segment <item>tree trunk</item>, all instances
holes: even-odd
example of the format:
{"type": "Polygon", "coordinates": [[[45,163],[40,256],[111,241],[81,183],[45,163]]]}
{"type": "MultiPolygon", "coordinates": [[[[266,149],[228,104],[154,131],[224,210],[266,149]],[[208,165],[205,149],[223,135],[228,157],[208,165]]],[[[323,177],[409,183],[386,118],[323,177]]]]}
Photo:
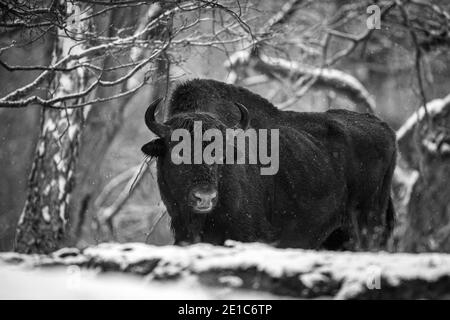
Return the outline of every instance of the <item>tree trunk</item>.
{"type": "MultiPolygon", "coordinates": [[[[39,133],[39,111],[38,106],[33,105],[23,109],[0,109],[0,247],[0,251],[6,251],[13,250],[17,223],[26,199],[26,188],[34,152],[39,133]]],[[[32,43],[24,47],[17,48],[12,51],[2,52],[1,59],[11,65],[18,65],[26,61],[31,65],[49,65],[51,58],[53,39],[54,35],[47,34],[44,41],[32,43]],[[31,49],[36,54],[30,55],[31,49]]],[[[25,74],[9,71],[4,68],[0,68],[0,79],[5,79],[0,88],[0,96],[3,96],[32,81],[38,76],[40,72],[29,72],[25,74]]],[[[5,43],[15,40],[20,41],[19,34],[5,32],[0,37],[0,42],[5,43]]],[[[45,93],[36,89],[33,93],[45,98],[45,93]]]]}
{"type": "MultiPolygon", "coordinates": [[[[89,243],[92,237],[98,237],[92,234],[92,230],[86,222],[91,221],[91,217],[94,211],[93,202],[99,193],[104,182],[104,178],[99,174],[106,154],[123,124],[124,111],[129,101],[133,96],[123,98],[98,104],[90,113],[83,131],[79,160],[79,169],[77,175],[77,185],[74,191],[74,197],[71,206],[71,217],[73,222],[70,233],[70,242],[76,244],[83,232],[83,226],[90,235],[86,237],[89,243]]],[[[131,34],[136,30],[136,18],[142,16],[145,8],[137,7],[132,8],[112,10],[107,20],[96,19],[96,24],[100,30],[108,29],[108,37],[117,36],[117,30],[128,30],[123,36],[131,34]]],[[[118,94],[133,79],[123,83],[124,87],[105,87],[97,89],[97,96],[103,98],[118,94]]],[[[108,55],[103,62],[103,68],[107,69],[115,66],[121,58],[108,55]]],[[[123,75],[120,71],[106,73],[101,79],[105,81],[111,81],[123,75]]],[[[129,61],[120,61],[125,64],[129,61]]]]}
{"type": "MultiPolygon", "coordinates": [[[[82,138],[83,142],[80,155],[79,183],[74,192],[71,214],[75,222],[71,231],[71,243],[75,245],[81,242],[82,244],[112,240],[113,238],[106,226],[102,226],[95,222],[95,215],[101,210],[95,205],[95,200],[108,180],[99,174],[105,156],[124,122],[124,111],[130,101],[134,96],[124,98],[98,105],[90,114],[82,138]]],[[[173,4],[164,4],[160,6],[127,8],[124,13],[124,9],[113,10],[108,22],[100,28],[105,29],[109,24],[109,37],[116,36],[117,30],[127,30],[131,34],[147,23],[146,19],[152,19],[166,10],[170,9],[173,4]]],[[[166,74],[168,67],[167,60],[162,57],[154,63],[156,70],[153,77],[155,85],[151,95],[146,95],[149,102],[153,99],[153,95],[166,92],[165,79],[160,82],[159,77],[163,78],[166,74]]],[[[168,35],[166,30],[170,30],[170,18],[160,20],[159,26],[149,33],[148,38],[149,43],[156,38],[162,40],[168,35]]],[[[106,97],[119,93],[121,88],[100,88],[97,92],[99,97],[106,97]]],[[[116,65],[118,58],[109,56],[104,60],[104,68],[110,68],[116,65]]],[[[105,76],[105,80],[110,80],[124,75],[119,72],[110,72],[105,76]]],[[[134,50],[135,59],[148,53],[147,49],[134,50]]],[[[137,74],[123,84],[126,89],[127,83],[132,83],[141,75],[137,74]]],[[[136,106],[143,109],[148,105],[136,106]]]]}
{"type": "MultiPolygon", "coordinates": [[[[65,108],[66,105],[57,104],[61,109],[43,108],[41,115],[40,132],[28,184],[28,196],[22,213],[18,223],[16,238],[16,251],[30,253],[47,253],[58,249],[63,243],[67,226],[69,203],[75,180],[75,169],[80,140],[80,136],[84,120],[90,110],[90,106],[76,109],[65,108]]],[[[57,72],[51,81],[48,92],[53,92],[54,97],[75,93],[85,90],[89,82],[89,76],[84,68],[79,68],[74,71],[65,73],[57,72]]],[[[55,40],[52,58],[54,63],[69,54],[69,49],[73,54],[77,50],[84,50],[89,44],[85,43],[74,46],[76,42],[68,37],[63,30],[58,30],[58,34],[55,40]]],[[[61,67],[69,68],[81,62],[73,59],[61,67]]],[[[83,30],[88,30],[92,25],[86,20],[79,27],[83,30]]],[[[83,103],[85,98],[73,99],[74,104],[83,103]]]]}
{"type": "Polygon", "coordinates": [[[397,132],[399,150],[402,159],[396,171],[396,186],[399,205],[398,211],[402,213],[400,226],[397,231],[398,249],[407,251],[418,252],[436,251],[443,252],[450,252],[450,203],[449,198],[450,190],[450,94],[446,98],[433,100],[427,106],[430,120],[428,122],[422,107],[419,113],[419,118],[415,113],[397,132]]]}

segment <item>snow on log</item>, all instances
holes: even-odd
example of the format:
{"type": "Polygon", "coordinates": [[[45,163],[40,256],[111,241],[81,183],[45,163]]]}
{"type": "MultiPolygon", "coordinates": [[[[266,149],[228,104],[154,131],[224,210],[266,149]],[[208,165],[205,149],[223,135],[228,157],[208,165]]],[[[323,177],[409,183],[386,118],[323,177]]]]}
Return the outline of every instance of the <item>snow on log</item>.
{"type": "MultiPolygon", "coordinates": [[[[29,255],[14,253],[0,253],[0,266],[3,270],[0,274],[0,283],[5,283],[8,273],[17,272],[33,267],[33,273],[37,267],[42,272],[50,268],[60,278],[64,268],[78,268],[86,273],[93,270],[103,273],[119,272],[131,275],[145,276],[149,298],[154,298],[156,293],[163,288],[166,294],[170,288],[174,289],[173,298],[193,298],[268,297],[274,297],[356,299],[389,299],[424,298],[441,299],[450,298],[450,254],[415,254],[365,253],[313,251],[294,249],[278,249],[259,243],[245,244],[228,241],[225,247],[214,246],[207,244],[198,244],[186,247],[169,246],[159,247],[137,243],[121,244],[107,243],[81,250],[64,248],[49,255],[29,255]],[[61,271],[54,271],[58,265],[61,271]]],[[[143,289],[139,287],[140,291],[129,295],[124,291],[122,298],[141,296],[143,289]]],[[[6,287],[0,285],[0,297],[8,294],[6,287]]],[[[93,279],[95,286],[99,278],[106,281],[104,276],[93,279]]],[[[162,294],[161,298],[168,298],[168,295],[162,294]]],[[[29,281],[35,281],[30,277],[29,281]]]]}

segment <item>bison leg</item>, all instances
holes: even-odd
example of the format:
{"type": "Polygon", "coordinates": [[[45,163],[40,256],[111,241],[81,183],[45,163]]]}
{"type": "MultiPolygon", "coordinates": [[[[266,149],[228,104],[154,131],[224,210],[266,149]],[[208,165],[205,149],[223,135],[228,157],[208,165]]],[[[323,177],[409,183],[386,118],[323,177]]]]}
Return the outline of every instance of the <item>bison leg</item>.
{"type": "Polygon", "coordinates": [[[352,200],[353,205],[350,206],[349,216],[352,230],[354,250],[371,250],[386,249],[388,240],[391,234],[393,226],[395,214],[391,198],[391,183],[396,161],[395,152],[391,157],[382,161],[382,165],[373,165],[371,171],[367,173],[365,183],[366,189],[352,200]],[[367,195],[361,199],[361,195],[367,195]]]}
{"type": "Polygon", "coordinates": [[[352,215],[354,218],[352,222],[355,237],[354,250],[363,250],[386,249],[387,243],[393,228],[395,213],[390,194],[390,187],[384,190],[383,188],[370,199],[359,206],[352,215]]]}
{"type": "Polygon", "coordinates": [[[379,201],[379,196],[377,195],[357,207],[352,214],[352,223],[354,239],[353,246],[353,250],[365,250],[382,249],[385,245],[386,214],[388,202],[386,200],[386,205],[381,205],[379,201]]]}
{"type": "Polygon", "coordinates": [[[321,247],[322,248],[326,250],[347,250],[348,248],[348,244],[351,239],[351,237],[348,231],[347,231],[343,228],[339,228],[334,231],[331,234],[324,242],[321,247]]]}

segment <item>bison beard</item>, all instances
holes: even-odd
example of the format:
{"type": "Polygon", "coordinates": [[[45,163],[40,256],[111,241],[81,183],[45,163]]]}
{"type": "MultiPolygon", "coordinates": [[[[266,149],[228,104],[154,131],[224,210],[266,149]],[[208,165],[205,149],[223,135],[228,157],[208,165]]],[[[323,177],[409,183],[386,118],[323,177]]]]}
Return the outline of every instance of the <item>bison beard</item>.
{"type": "Polygon", "coordinates": [[[246,242],[255,241],[269,242],[281,247],[345,249],[367,249],[384,248],[392,229],[394,213],[390,195],[390,187],[396,159],[395,135],[388,125],[373,115],[341,110],[331,110],[324,113],[280,111],[265,99],[245,89],[212,80],[197,80],[187,82],[175,88],[168,106],[168,120],[163,124],[155,122],[154,113],[160,99],[148,108],[145,117],[146,124],[159,138],[148,143],[141,148],[145,154],[157,157],[158,183],[163,201],[170,215],[176,243],[207,242],[221,245],[228,238],[246,242]],[[170,154],[174,144],[171,140],[171,131],[182,128],[192,131],[194,121],[202,121],[203,129],[216,128],[223,132],[228,128],[279,129],[279,172],[272,176],[260,176],[261,164],[187,164],[173,165],[170,154]],[[196,203],[202,195],[199,190],[208,196],[217,195],[211,210],[207,212],[196,211],[196,203]]]}

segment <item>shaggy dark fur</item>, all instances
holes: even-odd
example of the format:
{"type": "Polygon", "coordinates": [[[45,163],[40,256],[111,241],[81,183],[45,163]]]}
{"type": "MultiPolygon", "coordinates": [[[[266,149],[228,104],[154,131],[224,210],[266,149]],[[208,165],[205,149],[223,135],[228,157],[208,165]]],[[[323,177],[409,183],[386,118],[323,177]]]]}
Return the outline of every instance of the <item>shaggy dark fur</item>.
{"type": "Polygon", "coordinates": [[[170,160],[170,150],[173,146],[169,137],[153,141],[143,147],[143,151],[151,155],[157,155],[158,182],[163,200],[171,217],[176,243],[200,241],[221,244],[227,239],[270,242],[282,247],[349,249],[382,248],[391,232],[394,216],[390,195],[390,186],[396,159],[395,135],[388,125],[373,115],[341,110],[332,110],[322,113],[305,113],[279,110],[263,98],[245,89],[211,80],[193,80],[178,86],[173,93],[169,105],[169,120],[165,123],[173,129],[192,126],[193,121],[201,119],[206,127],[215,127],[223,130],[236,124],[240,118],[240,114],[233,102],[239,102],[248,108],[251,120],[250,126],[254,128],[280,129],[280,164],[278,173],[273,176],[261,176],[259,165],[174,165],[170,160]],[[206,183],[217,186],[219,200],[214,210],[206,215],[194,214],[186,205],[187,193],[195,184],[206,183]],[[154,144],[159,151],[152,150],[154,144]]]}

